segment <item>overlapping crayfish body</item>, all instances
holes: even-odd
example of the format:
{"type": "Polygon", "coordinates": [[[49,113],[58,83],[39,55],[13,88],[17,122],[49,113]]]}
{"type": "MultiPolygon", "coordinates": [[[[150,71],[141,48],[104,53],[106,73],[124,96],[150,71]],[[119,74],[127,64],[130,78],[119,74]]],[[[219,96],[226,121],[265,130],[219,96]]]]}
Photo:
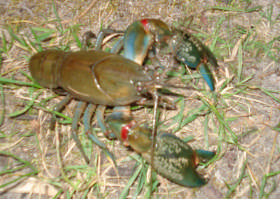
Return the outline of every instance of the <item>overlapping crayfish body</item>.
{"type": "Polygon", "coordinates": [[[194,69],[198,69],[212,91],[215,90],[213,77],[207,65],[209,61],[216,69],[218,66],[217,61],[215,57],[211,51],[200,41],[192,35],[188,34],[184,34],[183,32],[176,30],[170,30],[166,24],[160,20],[154,19],[142,19],[144,20],[137,21],[131,24],[127,29],[125,33],[124,42],[124,55],[140,64],[142,64],[147,55],[149,50],[150,50],[156,46],[160,46],[160,48],[167,45],[172,51],[175,58],[179,61],[194,69]]]}
{"type": "MultiPolygon", "coordinates": [[[[207,181],[202,176],[197,173],[196,168],[200,159],[210,160],[216,154],[213,152],[202,150],[194,150],[186,143],[177,137],[167,133],[162,133],[157,136],[155,145],[154,158],[153,164],[154,168],[159,174],[175,183],[188,187],[198,187],[204,185],[207,181]]],[[[106,123],[110,130],[116,135],[118,139],[122,141],[124,145],[129,146],[140,154],[149,162],[151,162],[151,153],[152,145],[151,136],[152,130],[146,126],[142,126],[136,123],[132,118],[116,112],[111,115],[106,119],[106,123]]]]}
{"type": "Polygon", "coordinates": [[[101,51],[89,51],[67,52],[56,50],[48,50],[36,54],[31,57],[29,68],[34,79],[42,86],[54,89],[57,88],[61,88],[72,95],[74,98],[95,104],[114,106],[123,105],[128,105],[141,99],[141,86],[147,84],[153,80],[143,71],[141,66],[130,60],[126,59],[121,56],[101,51]]]}

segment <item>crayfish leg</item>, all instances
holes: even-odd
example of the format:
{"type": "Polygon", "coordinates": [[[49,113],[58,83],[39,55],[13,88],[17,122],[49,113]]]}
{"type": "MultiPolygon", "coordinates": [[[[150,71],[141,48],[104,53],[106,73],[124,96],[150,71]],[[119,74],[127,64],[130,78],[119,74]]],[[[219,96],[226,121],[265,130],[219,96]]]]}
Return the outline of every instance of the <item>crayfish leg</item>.
{"type": "Polygon", "coordinates": [[[104,117],[106,106],[102,105],[98,105],[96,111],[96,115],[97,123],[101,129],[102,132],[105,133],[107,132],[107,129],[104,121],[104,117]]]}
{"type": "MultiPolygon", "coordinates": [[[[57,112],[61,112],[62,110],[65,106],[65,105],[69,103],[72,98],[71,95],[68,94],[68,95],[59,102],[53,109],[53,111],[57,112]]],[[[54,128],[56,120],[56,116],[54,113],[51,119],[50,126],[51,131],[52,130],[54,130],[54,128]]]]}
{"type": "Polygon", "coordinates": [[[120,52],[123,47],[124,43],[124,36],[122,36],[116,43],[112,48],[110,51],[112,53],[116,53],[116,54],[120,52]]]}
{"type": "Polygon", "coordinates": [[[88,165],[90,161],[89,159],[85,153],[82,146],[81,142],[78,137],[77,134],[78,123],[81,116],[83,112],[86,107],[87,103],[80,101],[79,101],[76,107],[73,119],[71,131],[72,138],[75,140],[76,144],[85,160],[88,165]]]}
{"type": "Polygon", "coordinates": [[[103,150],[107,157],[109,157],[109,161],[113,163],[116,166],[115,158],[114,158],[113,154],[109,151],[104,143],[103,143],[98,139],[96,134],[94,130],[93,132],[90,124],[91,120],[91,119],[96,109],[96,105],[92,104],[89,104],[86,109],[84,113],[83,120],[85,128],[85,132],[87,136],[88,136],[91,141],[97,145],[103,150]]]}
{"type": "Polygon", "coordinates": [[[113,35],[108,39],[110,40],[112,38],[121,34],[123,34],[123,31],[119,31],[111,29],[103,29],[98,33],[95,45],[95,49],[97,50],[101,50],[102,43],[103,43],[106,36],[111,35],[113,35]]]}

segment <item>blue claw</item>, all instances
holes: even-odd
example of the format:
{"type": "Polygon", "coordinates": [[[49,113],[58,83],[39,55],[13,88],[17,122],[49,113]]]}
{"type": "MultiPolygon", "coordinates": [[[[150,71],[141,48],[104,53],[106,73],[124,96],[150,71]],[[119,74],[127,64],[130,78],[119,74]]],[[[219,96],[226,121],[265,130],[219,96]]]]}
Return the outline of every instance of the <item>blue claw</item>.
{"type": "Polygon", "coordinates": [[[207,65],[203,63],[202,62],[199,66],[199,70],[201,74],[211,90],[212,91],[214,91],[215,90],[213,77],[212,74],[209,69],[207,65]]]}
{"type": "Polygon", "coordinates": [[[176,136],[166,133],[158,134],[155,147],[154,155],[151,159],[151,153],[152,143],[151,139],[152,135],[152,130],[143,124],[137,124],[130,116],[126,116],[122,113],[115,112],[108,116],[106,120],[109,129],[122,141],[124,145],[129,146],[137,152],[140,153],[149,163],[153,159],[153,166],[156,171],[164,177],[175,183],[188,187],[200,187],[208,182],[195,170],[200,158],[203,160],[210,160],[216,153],[203,150],[194,150],[186,143],[176,136]]]}
{"type": "Polygon", "coordinates": [[[146,32],[140,21],[137,21],[130,25],[126,31],[124,37],[124,57],[125,57],[134,61],[141,65],[142,65],[143,62],[145,58],[150,47],[150,44],[152,39],[150,35],[146,33],[146,32]]]}

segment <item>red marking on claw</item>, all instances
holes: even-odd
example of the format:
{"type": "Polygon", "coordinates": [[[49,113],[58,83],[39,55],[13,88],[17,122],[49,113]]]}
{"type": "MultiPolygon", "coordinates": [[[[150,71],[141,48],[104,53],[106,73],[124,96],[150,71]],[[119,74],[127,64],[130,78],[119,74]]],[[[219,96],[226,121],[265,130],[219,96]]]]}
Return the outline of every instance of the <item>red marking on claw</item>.
{"type": "Polygon", "coordinates": [[[194,151],[193,160],[195,167],[197,167],[200,161],[198,156],[197,156],[196,152],[195,153],[194,151]]]}
{"type": "Polygon", "coordinates": [[[135,121],[133,120],[131,121],[127,124],[122,126],[121,131],[121,138],[123,142],[123,143],[125,146],[129,146],[128,136],[132,130],[135,125],[135,121]]]}
{"type": "Polygon", "coordinates": [[[130,125],[126,125],[122,127],[121,130],[121,137],[123,141],[127,140],[128,134],[130,130],[131,126],[130,128],[130,125]]]}
{"type": "Polygon", "coordinates": [[[145,31],[146,30],[148,29],[147,24],[148,26],[148,19],[144,19],[140,21],[144,27],[145,31]]]}
{"type": "Polygon", "coordinates": [[[140,21],[145,27],[148,23],[148,19],[144,19],[140,21]]]}

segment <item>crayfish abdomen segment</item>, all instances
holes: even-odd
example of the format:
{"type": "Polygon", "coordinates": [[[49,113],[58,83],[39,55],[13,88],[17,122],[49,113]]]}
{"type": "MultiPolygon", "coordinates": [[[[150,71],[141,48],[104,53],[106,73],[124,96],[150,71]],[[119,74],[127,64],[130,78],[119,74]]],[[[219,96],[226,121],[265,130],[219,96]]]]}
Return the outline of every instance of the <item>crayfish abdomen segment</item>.
{"type": "Polygon", "coordinates": [[[45,50],[47,51],[40,52],[32,56],[30,60],[29,68],[32,76],[41,86],[49,88],[57,88],[59,87],[58,83],[59,77],[59,71],[63,61],[64,56],[66,56],[66,53],[62,51],[56,50],[45,50]]]}

